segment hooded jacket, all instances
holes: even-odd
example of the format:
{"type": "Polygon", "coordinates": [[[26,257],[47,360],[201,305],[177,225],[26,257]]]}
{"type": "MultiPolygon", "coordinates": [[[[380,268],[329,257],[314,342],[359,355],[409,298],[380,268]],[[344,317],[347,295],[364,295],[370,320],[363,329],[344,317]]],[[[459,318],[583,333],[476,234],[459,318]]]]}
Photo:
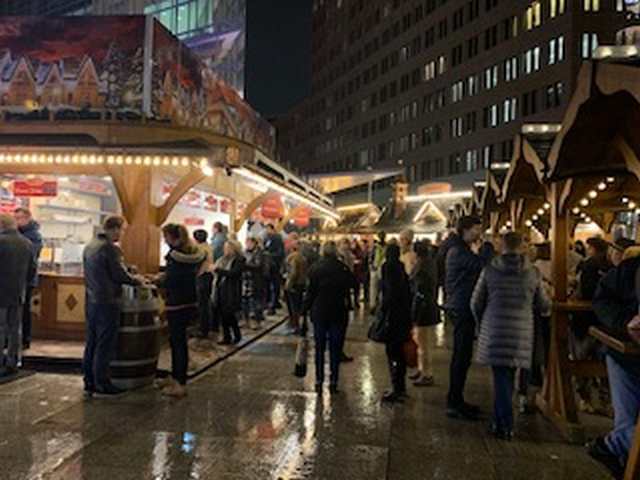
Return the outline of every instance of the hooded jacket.
{"type": "Polygon", "coordinates": [[[545,292],[539,273],[525,257],[515,254],[506,254],[494,258],[482,272],[473,293],[470,307],[479,326],[479,336],[476,357],[477,362],[485,365],[521,368],[530,368],[532,363],[534,335],[534,312],[547,311],[550,307],[550,301],[545,292]]]}
{"type": "Polygon", "coordinates": [[[167,307],[178,307],[195,306],[197,303],[196,279],[201,265],[206,259],[206,253],[194,246],[189,246],[183,251],[172,248],[166,256],[166,266],[165,271],[158,281],[158,286],[166,290],[166,303],[167,307]]]}

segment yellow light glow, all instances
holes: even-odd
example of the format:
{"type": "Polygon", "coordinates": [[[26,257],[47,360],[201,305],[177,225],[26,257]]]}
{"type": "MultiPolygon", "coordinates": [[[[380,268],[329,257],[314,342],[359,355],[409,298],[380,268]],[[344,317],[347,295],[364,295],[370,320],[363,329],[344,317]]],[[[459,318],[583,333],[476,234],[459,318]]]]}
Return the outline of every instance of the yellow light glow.
{"type": "Polygon", "coordinates": [[[133,158],[130,156],[126,156],[124,159],[125,164],[127,165],[131,165],[133,162],[133,158]]]}
{"type": "Polygon", "coordinates": [[[548,202],[545,202],[543,206],[543,207],[545,210],[549,210],[551,206],[548,202]]]}
{"type": "Polygon", "coordinates": [[[605,182],[600,182],[597,187],[598,190],[600,191],[604,191],[607,187],[607,186],[605,182]]]}
{"type": "Polygon", "coordinates": [[[109,165],[113,165],[115,161],[115,160],[114,156],[110,155],[108,156],[107,157],[107,164],[109,165]]]}
{"type": "Polygon", "coordinates": [[[544,213],[544,209],[540,208],[542,209],[538,209],[537,212],[537,214],[541,216],[542,215],[544,215],[545,211],[544,213]]]}
{"type": "Polygon", "coordinates": [[[595,190],[591,190],[593,191],[588,192],[588,197],[591,199],[595,199],[598,195],[598,194],[595,190]]]}
{"type": "Polygon", "coordinates": [[[581,199],[580,202],[579,202],[581,206],[585,207],[589,205],[589,200],[585,198],[581,199]]]}

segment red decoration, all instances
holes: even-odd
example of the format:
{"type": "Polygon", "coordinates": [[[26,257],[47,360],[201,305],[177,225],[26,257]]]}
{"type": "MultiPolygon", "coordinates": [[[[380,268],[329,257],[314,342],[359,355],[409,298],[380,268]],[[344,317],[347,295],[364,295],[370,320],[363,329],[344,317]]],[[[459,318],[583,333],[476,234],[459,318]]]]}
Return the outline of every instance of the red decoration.
{"type": "Polygon", "coordinates": [[[204,226],[205,222],[206,221],[202,218],[198,217],[188,217],[184,219],[184,224],[187,226],[204,226]]]}
{"type": "Polygon", "coordinates": [[[301,228],[305,228],[309,225],[311,216],[311,209],[307,207],[299,207],[296,211],[293,219],[295,225],[301,228]]]}
{"type": "Polygon", "coordinates": [[[13,214],[15,210],[19,206],[16,200],[14,199],[0,199],[0,213],[9,214],[13,214]]]}
{"type": "Polygon", "coordinates": [[[209,211],[216,212],[218,211],[218,203],[219,203],[217,199],[214,195],[208,195],[205,199],[205,206],[204,208],[209,211]]]}
{"type": "Polygon", "coordinates": [[[220,211],[223,213],[229,213],[231,209],[231,204],[229,200],[225,199],[220,202],[220,211]]]}
{"type": "Polygon", "coordinates": [[[263,218],[268,219],[276,219],[284,217],[284,206],[281,199],[280,195],[274,195],[268,197],[263,201],[261,209],[261,214],[263,218]]]}
{"type": "Polygon", "coordinates": [[[53,197],[57,196],[58,190],[58,184],[56,180],[29,179],[31,180],[15,180],[13,184],[13,192],[15,197],[53,197]]]}

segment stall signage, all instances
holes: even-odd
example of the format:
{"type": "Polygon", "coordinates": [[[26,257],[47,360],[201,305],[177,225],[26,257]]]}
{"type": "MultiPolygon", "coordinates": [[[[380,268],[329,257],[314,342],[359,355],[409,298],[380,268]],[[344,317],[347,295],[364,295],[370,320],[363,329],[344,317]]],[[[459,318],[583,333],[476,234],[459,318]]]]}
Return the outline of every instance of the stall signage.
{"type": "Polygon", "coordinates": [[[13,199],[0,198],[0,213],[7,214],[13,214],[16,209],[19,206],[17,200],[13,199]]]}
{"type": "Polygon", "coordinates": [[[266,198],[262,204],[261,211],[262,217],[269,219],[276,219],[284,217],[284,206],[281,199],[280,195],[274,195],[266,198]]]}
{"type": "Polygon", "coordinates": [[[105,184],[101,182],[83,179],[78,182],[78,189],[83,192],[96,194],[101,195],[106,195],[110,194],[110,190],[105,184]]]}
{"type": "Polygon", "coordinates": [[[217,198],[213,195],[208,195],[205,199],[204,207],[205,209],[213,212],[217,212],[218,210],[218,202],[217,198]]]}
{"type": "Polygon", "coordinates": [[[220,202],[220,211],[223,213],[229,213],[231,209],[231,203],[229,200],[225,199],[220,202]]]}
{"type": "Polygon", "coordinates": [[[307,207],[299,207],[296,211],[293,219],[295,225],[301,228],[304,228],[308,226],[310,222],[311,213],[311,209],[307,207]]]}
{"type": "Polygon", "coordinates": [[[53,197],[57,196],[58,190],[58,184],[56,180],[28,179],[30,180],[15,180],[13,186],[14,196],[19,197],[53,197]]]}
{"type": "Polygon", "coordinates": [[[187,226],[204,226],[205,222],[206,221],[202,218],[198,217],[193,216],[195,217],[188,217],[184,219],[184,224],[187,226]]]}

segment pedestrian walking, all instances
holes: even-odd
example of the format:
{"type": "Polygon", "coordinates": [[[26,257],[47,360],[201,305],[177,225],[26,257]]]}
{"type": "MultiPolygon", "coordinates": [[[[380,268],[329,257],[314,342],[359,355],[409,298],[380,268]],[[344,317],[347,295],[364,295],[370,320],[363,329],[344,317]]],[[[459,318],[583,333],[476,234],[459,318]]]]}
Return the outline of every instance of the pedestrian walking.
{"type": "Polygon", "coordinates": [[[300,319],[303,308],[304,293],[307,285],[307,266],[305,258],[300,251],[300,244],[294,244],[291,248],[291,252],[287,258],[287,278],[285,284],[285,292],[289,313],[289,325],[292,331],[297,334],[300,330],[300,319]]]}
{"type": "Polygon", "coordinates": [[[214,314],[220,318],[223,329],[223,340],[218,344],[225,345],[237,344],[241,342],[242,337],[238,322],[238,313],[242,308],[241,300],[242,292],[242,273],[244,269],[244,260],[239,243],[233,240],[228,240],[224,246],[224,255],[214,264],[214,278],[213,297],[214,314]]]}
{"type": "Polygon", "coordinates": [[[330,369],[330,393],[338,393],[339,370],[348,314],[348,298],[355,285],[355,278],[351,272],[338,258],[338,252],[335,242],[326,242],[322,248],[322,255],[309,276],[309,285],[304,304],[304,314],[310,313],[314,328],[315,350],[316,384],[315,389],[318,394],[322,394],[324,379],[325,352],[329,343],[330,369]]]}
{"type": "Polygon", "coordinates": [[[169,328],[172,365],[172,375],[162,390],[163,395],[179,398],[186,396],[186,389],[188,362],[187,326],[193,318],[197,316],[198,299],[197,288],[197,277],[206,258],[206,252],[198,248],[190,241],[188,231],[182,224],[167,224],[162,229],[164,239],[170,249],[166,257],[166,267],[164,272],[154,279],[154,283],[166,291],[165,310],[169,328]]]}
{"type": "Polygon", "coordinates": [[[22,314],[22,346],[25,350],[30,348],[32,336],[32,322],[31,303],[33,289],[38,286],[38,266],[40,255],[43,245],[42,236],[40,232],[40,226],[33,218],[30,210],[26,208],[22,207],[14,210],[14,215],[17,225],[19,233],[30,241],[33,257],[33,264],[32,273],[27,283],[24,304],[24,308],[22,314]]]}
{"type": "Polygon", "coordinates": [[[530,370],[532,362],[534,343],[534,312],[547,311],[550,307],[550,301],[545,292],[540,274],[523,254],[523,244],[521,234],[510,232],[504,235],[502,242],[502,254],[496,257],[484,268],[474,289],[471,305],[473,315],[479,326],[479,336],[476,357],[478,363],[492,368],[494,387],[494,416],[490,430],[497,438],[509,440],[513,437],[513,410],[512,401],[515,373],[518,368],[530,370]]]}
{"type": "Polygon", "coordinates": [[[414,338],[418,346],[418,365],[416,373],[410,377],[415,386],[432,386],[434,382],[432,357],[435,344],[435,326],[441,322],[437,304],[437,267],[434,259],[431,255],[430,245],[426,240],[415,243],[416,264],[410,278],[413,293],[411,319],[412,318],[414,338]]]}
{"type": "Polygon", "coordinates": [[[410,339],[411,333],[410,305],[411,299],[409,279],[404,266],[400,259],[400,248],[396,245],[388,245],[386,251],[386,258],[382,268],[382,297],[381,304],[382,314],[385,318],[388,326],[388,334],[386,340],[386,352],[388,360],[392,389],[386,392],[381,399],[385,402],[395,402],[402,401],[406,395],[406,373],[407,369],[403,346],[410,339]]]}
{"type": "Polygon", "coordinates": [[[0,376],[14,375],[18,371],[21,342],[21,323],[28,284],[32,279],[34,268],[34,257],[31,243],[18,233],[16,222],[12,216],[0,213],[0,376]],[[4,354],[5,343],[8,351],[4,354]]]}
{"type": "Polygon", "coordinates": [[[473,354],[473,345],[475,333],[475,322],[470,307],[471,296],[477,280],[486,262],[484,258],[479,255],[480,241],[482,230],[481,220],[473,216],[462,216],[458,222],[456,235],[449,246],[445,267],[445,289],[447,314],[454,327],[454,345],[450,368],[450,382],[447,400],[447,415],[452,418],[475,420],[479,412],[479,408],[466,402],[464,398],[464,389],[473,354]]]}
{"type": "Polygon", "coordinates": [[[123,392],[111,383],[109,372],[109,365],[115,354],[117,343],[117,337],[121,311],[120,306],[123,285],[139,286],[143,279],[130,274],[124,265],[122,252],[117,244],[124,232],[126,226],[124,218],[117,216],[109,216],[104,223],[102,232],[85,247],[83,254],[83,260],[86,301],[85,307],[86,341],[83,359],[84,385],[85,394],[90,397],[95,394],[110,396],[119,394],[123,392]]]}
{"type": "Polygon", "coordinates": [[[242,309],[245,320],[248,325],[253,319],[255,328],[258,328],[264,320],[264,293],[266,276],[268,275],[268,265],[265,259],[265,255],[258,239],[251,236],[246,239],[244,258],[244,269],[242,273],[242,309]]]}

